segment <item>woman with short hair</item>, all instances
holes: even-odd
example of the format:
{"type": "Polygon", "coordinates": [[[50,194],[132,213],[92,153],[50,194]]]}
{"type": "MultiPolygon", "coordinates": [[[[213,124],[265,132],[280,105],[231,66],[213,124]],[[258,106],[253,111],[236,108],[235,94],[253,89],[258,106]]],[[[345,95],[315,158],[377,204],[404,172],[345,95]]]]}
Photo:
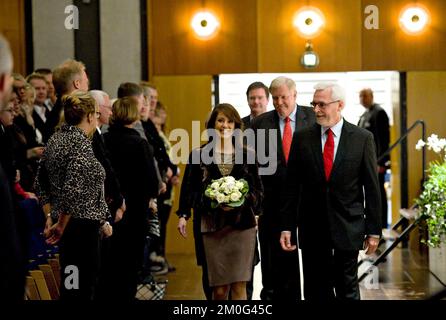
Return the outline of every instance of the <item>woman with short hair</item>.
{"type": "MultiPolygon", "coordinates": [[[[98,108],[94,100],[88,93],[76,90],[73,94],[63,96],[62,101],[65,113],[65,124],[49,140],[45,149],[39,168],[36,181],[36,191],[47,216],[47,225],[45,232],[49,244],[59,243],[61,270],[61,282],[60,299],[65,300],[92,300],[94,293],[98,268],[100,229],[102,225],[110,215],[104,197],[104,189],[105,171],[94,155],[91,142],[91,138],[97,126],[98,108]]],[[[105,224],[104,228],[110,236],[110,227],[105,224]]]]}

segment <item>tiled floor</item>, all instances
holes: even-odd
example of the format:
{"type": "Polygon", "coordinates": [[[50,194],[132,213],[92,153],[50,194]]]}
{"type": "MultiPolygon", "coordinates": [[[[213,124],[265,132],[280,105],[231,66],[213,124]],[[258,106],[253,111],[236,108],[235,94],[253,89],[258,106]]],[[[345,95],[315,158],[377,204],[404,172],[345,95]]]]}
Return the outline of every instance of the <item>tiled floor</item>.
{"type": "MultiPolygon", "coordinates": [[[[390,255],[385,263],[382,263],[379,267],[379,280],[378,285],[374,285],[371,281],[364,280],[361,284],[361,294],[363,300],[413,300],[424,299],[444,288],[440,281],[433,275],[429,272],[427,255],[407,249],[396,248],[390,255]],[[366,286],[365,282],[371,284],[366,286]]],[[[168,283],[165,299],[172,300],[201,300],[205,299],[201,285],[201,268],[196,266],[195,256],[191,255],[170,255],[168,258],[170,263],[176,266],[177,270],[168,275],[169,285],[168,283]]],[[[258,266],[255,271],[254,278],[254,291],[253,298],[257,300],[261,289],[261,278],[260,267],[258,266]]]]}

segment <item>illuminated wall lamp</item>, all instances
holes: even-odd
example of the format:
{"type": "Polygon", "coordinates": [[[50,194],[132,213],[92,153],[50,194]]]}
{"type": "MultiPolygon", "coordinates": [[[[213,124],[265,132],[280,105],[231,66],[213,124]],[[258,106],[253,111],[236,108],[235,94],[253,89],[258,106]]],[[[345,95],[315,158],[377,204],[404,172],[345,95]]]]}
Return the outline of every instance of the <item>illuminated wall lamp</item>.
{"type": "Polygon", "coordinates": [[[301,65],[308,69],[314,68],[318,66],[319,64],[319,57],[317,53],[313,51],[313,47],[311,41],[307,41],[306,45],[305,50],[301,57],[301,65]]]}
{"type": "Polygon", "coordinates": [[[428,11],[421,7],[417,6],[415,7],[410,7],[403,10],[401,14],[399,19],[400,25],[405,32],[411,35],[415,35],[421,33],[426,27],[429,21],[429,16],[428,11]]]}
{"type": "Polygon", "coordinates": [[[293,20],[293,24],[301,36],[307,39],[313,38],[319,34],[325,22],[324,16],[320,10],[314,7],[305,6],[301,8],[295,15],[293,20]]]}
{"type": "Polygon", "coordinates": [[[216,34],[220,24],[217,19],[212,13],[208,12],[199,12],[193,16],[191,23],[191,26],[195,33],[198,38],[204,40],[212,38],[216,34]]]}

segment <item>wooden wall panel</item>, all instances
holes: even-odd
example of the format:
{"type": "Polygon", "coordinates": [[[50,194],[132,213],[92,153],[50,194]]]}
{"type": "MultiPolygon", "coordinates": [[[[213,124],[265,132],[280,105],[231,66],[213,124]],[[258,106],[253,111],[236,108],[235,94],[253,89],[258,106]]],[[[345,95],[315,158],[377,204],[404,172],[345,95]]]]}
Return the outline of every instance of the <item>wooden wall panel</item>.
{"type": "Polygon", "coordinates": [[[300,58],[305,48],[306,40],[300,37],[292,24],[295,13],[302,7],[310,3],[310,5],[316,7],[324,13],[326,23],[322,33],[313,40],[314,49],[320,56],[320,65],[310,71],[348,71],[361,70],[361,3],[357,0],[308,1],[302,0],[297,1],[277,0],[258,0],[258,24],[259,28],[258,39],[259,72],[301,72],[308,71],[300,65],[300,58]]]}
{"type": "MultiPolygon", "coordinates": [[[[426,124],[426,133],[429,137],[433,132],[440,137],[446,137],[446,128],[444,118],[444,101],[446,101],[446,72],[407,72],[407,99],[408,121],[408,126],[418,119],[423,119],[426,124]]],[[[417,132],[409,136],[408,141],[409,190],[409,202],[418,196],[420,190],[421,172],[421,160],[422,162],[421,152],[416,150],[415,146],[417,142],[421,137],[421,133],[417,132]]],[[[427,151],[427,162],[438,159],[436,154],[431,151],[427,151]]]]}
{"type": "Polygon", "coordinates": [[[0,3],[0,33],[4,35],[10,44],[13,55],[14,63],[14,72],[17,72],[26,75],[26,62],[25,47],[26,43],[25,36],[25,17],[24,0],[18,0],[10,1],[2,0],[0,3]]]}
{"type": "MultiPolygon", "coordinates": [[[[152,79],[158,88],[159,98],[168,108],[168,126],[170,131],[176,128],[182,128],[189,132],[189,138],[192,138],[192,121],[200,121],[201,125],[201,130],[204,130],[204,123],[211,109],[211,92],[212,76],[157,76],[152,79]]],[[[167,241],[166,245],[167,253],[194,253],[194,241],[192,229],[192,220],[189,220],[188,227],[188,237],[185,241],[179,234],[177,229],[178,219],[175,213],[178,208],[178,203],[180,188],[175,189],[175,198],[173,207],[167,229],[167,241]]],[[[180,164],[181,176],[182,180],[185,166],[180,164]]],[[[187,143],[191,149],[190,139],[187,143]]]]}
{"type": "Polygon", "coordinates": [[[363,27],[363,43],[362,48],[363,66],[363,70],[386,70],[413,71],[446,70],[446,60],[444,56],[446,49],[446,22],[443,16],[446,9],[446,1],[438,0],[426,0],[417,2],[423,5],[430,11],[431,19],[431,24],[421,35],[408,35],[399,27],[399,14],[406,5],[413,3],[413,1],[403,0],[363,0],[363,7],[370,4],[376,5],[379,9],[380,19],[380,26],[379,30],[367,30],[363,27]]]}
{"type": "Polygon", "coordinates": [[[150,14],[151,20],[150,25],[153,29],[151,33],[153,75],[194,74],[211,74],[241,72],[256,72],[257,67],[256,14],[256,0],[210,0],[205,2],[206,8],[213,11],[219,19],[221,26],[219,32],[213,39],[205,41],[196,39],[190,27],[190,22],[193,16],[201,7],[202,1],[196,0],[152,0],[150,14]]]}

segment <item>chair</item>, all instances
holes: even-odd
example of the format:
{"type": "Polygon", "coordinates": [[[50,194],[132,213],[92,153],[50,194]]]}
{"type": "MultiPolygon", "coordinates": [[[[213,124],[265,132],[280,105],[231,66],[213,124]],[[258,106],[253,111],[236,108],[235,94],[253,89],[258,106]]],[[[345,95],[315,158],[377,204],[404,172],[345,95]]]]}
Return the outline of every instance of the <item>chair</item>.
{"type": "Polygon", "coordinates": [[[42,272],[44,276],[46,284],[50,294],[52,300],[58,300],[60,295],[59,292],[59,287],[54,276],[52,268],[49,264],[42,264],[44,265],[39,265],[39,268],[42,272]]]}
{"type": "Polygon", "coordinates": [[[28,300],[40,300],[40,296],[35,282],[32,276],[27,276],[26,279],[25,298],[28,300]]]}
{"type": "Polygon", "coordinates": [[[60,270],[60,264],[58,259],[54,258],[50,258],[49,260],[48,258],[48,264],[50,265],[53,272],[54,277],[58,288],[60,288],[61,281],[60,270]]]}
{"type": "Polygon", "coordinates": [[[40,300],[51,300],[51,296],[46,283],[45,277],[42,271],[38,270],[31,270],[30,273],[31,277],[34,279],[40,298],[40,300]]]}

